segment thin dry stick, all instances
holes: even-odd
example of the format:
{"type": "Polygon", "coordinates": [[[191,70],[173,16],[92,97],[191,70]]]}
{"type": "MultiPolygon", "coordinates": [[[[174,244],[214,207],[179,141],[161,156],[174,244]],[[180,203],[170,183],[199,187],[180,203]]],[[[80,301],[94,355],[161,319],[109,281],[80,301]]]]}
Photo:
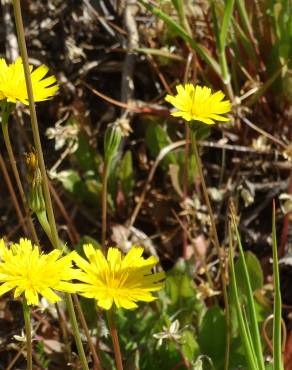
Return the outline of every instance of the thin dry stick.
{"type": "Polygon", "coordinates": [[[61,330],[64,341],[65,348],[67,353],[67,359],[69,363],[72,362],[72,353],[70,344],[69,340],[67,323],[64,316],[63,312],[59,309],[58,303],[55,303],[55,307],[56,309],[61,330]]]}
{"type": "Polygon", "coordinates": [[[25,234],[27,234],[28,233],[26,225],[24,219],[24,217],[19,206],[17,198],[11,181],[10,178],[8,171],[2,156],[0,152],[0,167],[2,171],[4,179],[6,183],[13,204],[18,218],[21,225],[25,234]]]}
{"type": "Polygon", "coordinates": [[[170,152],[180,147],[185,145],[186,141],[185,140],[181,140],[181,141],[176,142],[169,145],[165,147],[161,150],[154,163],[150,171],[142,192],[139,198],[139,200],[137,204],[127,225],[128,229],[129,231],[134,224],[134,223],[144,201],[146,193],[147,193],[148,187],[152,180],[154,176],[156,170],[161,160],[170,152]]]}
{"type": "MultiPolygon", "coordinates": [[[[274,315],[272,314],[265,319],[265,320],[262,326],[262,335],[271,353],[272,356],[273,354],[273,345],[272,340],[268,337],[267,330],[267,326],[270,321],[274,319],[274,315]]],[[[282,343],[282,354],[284,355],[286,341],[287,339],[287,330],[285,322],[282,317],[281,321],[283,334],[282,343]]]]}
{"type": "Polygon", "coordinates": [[[73,294],[73,300],[82,326],[84,330],[93,359],[94,360],[95,370],[102,370],[101,364],[96,351],[94,344],[93,344],[91,335],[90,335],[88,327],[79,301],[77,295],[73,294]]]}
{"type": "Polygon", "coordinates": [[[8,122],[2,122],[1,126],[2,126],[3,137],[8,154],[9,159],[16,182],[19,192],[21,200],[23,204],[26,217],[31,235],[32,238],[35,243],[38,244],[38,239],[36,231],[31,217],[30,210],[28,204],[22,184],[16,163],[16,162],[10,139],[8,128],[8,122]]]}
{"type": "Polygon", "coordinates": [[[25,355],[24,354],[26,347],[26,345],[23,345],[12,360],[11,361],[7,367],[6,366],[6,370],[12,370],[15,364],[21,355],[25,355]]]}
{"type": "Polygon", "coordinates": [[[287,145],[280,140],[264,130],[259,127],[253,123],[248,119],[242,115],[240,114],[238,114],[239,118],[243,120],[248,126],[259,133],[263,136],[266,137],[275,143],[279,145],[283,148],[286,149],[287,147],[287,145]]]}
{"type": "Polygon", "coordinates": [[[67,224],[68,228],[68,233],[71,243],[75,244],[79,242],[80,237],[73,223],[71,218],[67,212],[58,194],[54,188],[54,187],[49,180],[49,187],[52,194],[54,200],[65,220],[67,224]]]}
{"type": "MultiPolygon", "coordinates": [[[[201,263],[203,267],[204,272],[210,287],[212,290],[214,287],[214,285],[209,272],[207,263],[205,257],[200,256],[196,248],[194,246],[194,251],[195,257],[199,260],[201,260],[201,263]]],[[[191,240],[194,239],[193,238],[190,231],[189,231],[187,227],[179,217],[173,209],[172,212],[182,228],[185,232],[190,241],[191,240]]]]}

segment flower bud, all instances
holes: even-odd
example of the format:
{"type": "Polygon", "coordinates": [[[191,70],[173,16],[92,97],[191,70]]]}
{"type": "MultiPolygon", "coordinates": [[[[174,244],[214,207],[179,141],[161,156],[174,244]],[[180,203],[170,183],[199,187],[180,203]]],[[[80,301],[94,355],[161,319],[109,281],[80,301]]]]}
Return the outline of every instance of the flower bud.
{"type": "Polygon", "coordinates": [[[28,201],[30,209],[34,212],[37,213],[42,212],[46,210],[46,207],[42,189],[42,185],[40,183],[30,187],[29,193],[29,197],[28,201]]]}
{"type": "Polygon", "coordinates": [[[44,211],[46,208],[42,187],[42,178],[40,170],[38,166],[38,160],[36,151],[32,150],[31,152],[25,154],[25,158],[26,170],[27,171],[26,175],[29,185],[29,197],[28,201],[30,209],[36,213],[44,211]]]}
{"type": "Polygon", "coordinates": [[[119,127],[115,125],[112,125],[107,128],[105,132],[104,141],[104,159],[107,164],[114,158],[118,150],[121,140],[122,136],[121,131],[119,127]]]}

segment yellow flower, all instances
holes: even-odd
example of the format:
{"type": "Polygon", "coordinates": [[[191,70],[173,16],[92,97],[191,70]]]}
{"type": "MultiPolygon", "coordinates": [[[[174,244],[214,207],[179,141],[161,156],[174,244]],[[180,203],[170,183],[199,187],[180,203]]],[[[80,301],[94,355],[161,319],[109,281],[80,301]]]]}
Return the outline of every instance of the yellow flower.
{"type": "Polygon", "coordinates": [[[77,292],[84,297],[96,299],[99,306],[107,310],[111,308],[113,303],[119,308],[132,309],[137,307],[136,301],[150,302],[156,299],[150,292],[160,290],[164,285],[163,280],[165,276],[164,272],[152,273],[152,269],[159,261],[153,256],[146,259],[142,258],[143,248],[139,247],[132,247],[126,256],[123,257],[119,249],[115,248],[109,248],[107,255],[107,260],[100,250],[95,250],[91,244],[86,244],[83,248],[85,254],[89,262],[76,254],[73,259],[82,270],[77,278],[84,283],[76,284],[77,292]]]}
{"type": "MultiPolygon", "coordinates": [[[[16,59],[15,63],[8,65],[4,59],[0,57],[0,100],[7,99],[7,102],[15,103],[19,101],[28,106],[28,99],[25,80],[24,70],[21,57],[16,59]]],[[[46,100],[52,97],[58,89],[58,85],[56,83],[56,78],[52,76],[44,78],[48,72],[48,66],[42,65],[34,70],[32,66],[30,66],[31,77],[34,99],[37,102],[46,100]]]]}
{"type": "Polygon", "coordinates": [[[211,89],[207,87],[195,86],[192,84],[185,84],[185,86],[181,85],[176,86],[177,94],[176,96],[167,95],[165,100],[173,105],[178,111],[171,113],[174,116],[183,118],[187,121],[199,121],[208,124],[213,124],[217,121],[229,121],[229,119],[221,115],[231,111],[231,105],[229,100],[223,100],[225,96],[221,90],[213,94],[212,95],[211,89]]]}
{"type": "Polygon", "coordinates": [[[30,240],[21,238],[18,244],[13,244],[9,247],[6,246],[3,240],[0,240],[0,296],[9,291],[14,289],[14,297],[19,297],[23,292],[29,305],[37,305],[39,301],[38,294],[46,298],[49,302],[53,303],[62,300],[52,289],[70,293],[77,292],[73,284],[66,281],[75,278],[75,271],[72,267],[72,253],[64,257],[61,256],[61,251],[55,250],[47,254],[40,253],[38,246],[32,244],[30,240]]]}

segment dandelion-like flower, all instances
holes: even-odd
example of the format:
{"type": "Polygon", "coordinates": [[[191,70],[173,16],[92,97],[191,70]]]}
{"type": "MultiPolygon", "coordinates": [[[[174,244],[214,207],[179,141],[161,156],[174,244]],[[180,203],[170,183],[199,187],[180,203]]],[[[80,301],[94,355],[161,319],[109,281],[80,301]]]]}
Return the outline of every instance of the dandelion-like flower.
{"type": "Polygon", "coordinates": [[[212,94],[211,89],[207,87],[195,86],[192,84],[185,84],[184,86],[180,84],[181,85],[176,86],[177,94],[176,96],[167,95],[165,100],[173,105],[178,111],[171,113],[174,116],[183,118],[187,121],[199,121],[208,124],[213,124],[217,121],[229,121],[229,119],[223,115],[231,111],[231,105],[229,100],[223,100],[225,96],[222,91],[218,91],[212,94]]]}
{"type": "Polygon", "coordinates": [[[75,285],[67,281],[75,277],[76,272],[72,267],[72,253],[62,258],[61,251],[55,250],[47,254],[41,253],[38,246],[32,244],[30,240],[21,238],[19,243],[13,244],[9,247],[5,245],[4,241],[0,239],[0,296],[9,291],[14,289],[14,297],[17,297],[24,293],[28,305],[37,305],[39,302],[39,294],[46,298],[50,303],[54,303],[62,299],[52,290],[54,290],[72,293],[76,292],[75,285]]]}
{"type": "Polygon", "coordinates": [[[76,284],[77,292],[84,297],[96,299],[99,306],[107,310],[111,308],[114,302],[117,308],[133,309],[137,307],[136,301],[150,302],[156,299],[151,292],[160,290],[164,285],[163,280],[165,276],[164,272],[152,273],[152,269],[159,261],[153,256],[146,259],[142,258],[143,248],[139,247],[132,247],[126,256],[122,256],[120,250],[116,248],[109,248],[106,259],[101,250],[95,250],[91,244],[86,244],[83,249],[88,261],[76,254],[74,260],[79,268],[83,270],[77,277],[82,283],[76,284]]]}
{"type": "MultiPolygon", "coordinates": [[[[8,102],[15,103],[18,101],[26,105],[29,105],[26,87],[23,63],[21,58],[17,58],[14,63],[7,65],[6,61],[2,58],[0,58],[0,100],[6,99],[8,102]]],[[[56,78],[52,76],[44,78],[48,72],[48,66],[42,65],[33,70],[33,66],[30,66],[30,73],[34,98],[35,102],[43,101],[52,97],[58,89],[58,85],[56,83],[56,78]]]]}

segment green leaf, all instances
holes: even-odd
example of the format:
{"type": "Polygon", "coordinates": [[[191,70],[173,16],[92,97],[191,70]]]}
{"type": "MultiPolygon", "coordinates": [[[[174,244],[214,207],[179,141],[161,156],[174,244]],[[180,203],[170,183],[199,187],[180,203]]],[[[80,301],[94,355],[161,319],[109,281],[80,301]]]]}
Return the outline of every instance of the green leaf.
{"type": "Polygon", "coordinates": [[[213,363],[216,364],[216,369],[219,370],[223,369],[224,358],[226,338],[225,325],[225,317],[223,312],[219,306],[215,305],[213,307],[209,308],[203,318],[201,326],[199,330],[199,334],[198,339],[201,351],[205,355],[211,357],[213,363]]]}
{"type": "Polygon", "coordinates": [[[133,167],[132,156],[131,151],[127,151],[124,155],[121,162],[119,170],[119,178],[121,182],[121,187],[123,192],[127,199],[129,196],[131,191],[132,191],[134,184],[134,176],[133,167]]]}
{"type": "Polygon", "coordinates": [[[139,0],[140,3],[144,5],[144,7],[164,21],[169,28],[177,35],[189,43],[192,48],[197,51],[201,58],[205,60],[207,64],[211,66],[218,76],[221,76],[221,72],[220,67],[215,59],[211,56],[209,52],[206,48],[199,44],[175,21],[169,16],[157,7],[153,6],[147,2],[143,0],[139,0]]]}
{"type": "MultiPolygon", "coordinates": [[[[252,342],[252,347],[253,347],[258,368],[262,370],[264,369],[264,365],[263,352],[257,319],[254,300],[252,287],[248,269],[244,254],[238,229],[237,225],[233,216],[233,223],[239,248],[240,259],[242,264],[242,269],[243,273],[242,277],[244,284],[246,288],[247,306],[247,315],[249,319],[250,323],[250,333],[249,337],[252,342]]],[[[249,334],[249,332],[246,333],[249,334]]]]}
{"type": "Polygon", "coordinates": [[[81,179],[78,173],[74,170],[69,169],[67,170],[61,171],[57,173],[56,179],[61,182],[65,190],[71,193],[74,193],[75,190],[78,183],[79,184],[81,181],[81,179]]]}
{"type": "Polygon", "coordinates": [[[79,298],[83,314],[84,314],[87,324],[91,330],[96,328],[97,320],[97,312],[95,304],[96,301],[95,300],[82,297],[79,298]]]}
{"type": "MultiPolygon", "coordinates": [[[[159,152],[165,147],[171,143],[171,141],[167,133],[159,124],[151,122],[148,126],[146,132],[146,144],[151,154],[154,158],[158,156],[159,152]]],[[[176,162],[176,156],[172,153],[168,153],[165,157],[161,162],[162,167],[166,170],[168,167],[169,163],[175,164],[176,162]]]]}
{"type": "Polygon", "coordinates": [[[194,333],[193,331],[189,330],[185,330],[182,335],[182,351],[184,355],[184,356],[187,360],[191,361],[198,356],[199,352],[199,346],[195,338],[194,333]]]}
{"type": "MultiPolygon", "coordinates": [[[[230,284],[232,295],[234,299],[235,307],[239,329],[241,340],[243,344],[244,349],[249,370],[259,370],[257,363],[257,359],[255,353],[254,347],[251,338],[250,329],[247,321],[244,316],[241,304],[237,287],[237,283],[234,265],[233,254],[233,246],[231,243],[230,248],[230,254],[229,258],[230,264],[230,268],[231,284],[230,284]]],[[[232,244],[232,237],[230,229],[229,237],[232,244]]],[[[233,220],[234,224],[236,222],[233,220]]]]}
{"type": "MultiPolygon", "coordinates": [[[[264,280],[263,273],[260,263],[257,257],[251,252],[245,252],[244,255],[247,268],[250,279],[252,291],[262,288],[264,280]]],[[[247,288],[245,284],[244,273],[244,269],[243,264],[240,258],[235,265],[235,270],[237,282],[238,289],[242,294],[246,294],[246,290],[247,288]]]]}
{"type": "Polygon", "coordinates": [[[175,304],[179,299],[192,297],[194,293],[194,286],[191,280],[187,274],[179,274],[175,273],[177,274],[169,275],[166,281],[166,288],[168,293],[171,298],[171,301],[175,304]]]}
{"type": "Polygon", "coordinates": [[[81,168],[85,171],[92,171],[96,173],[97,171],[97,162],[98,158],[94,149],[90,146],[86,137],[83,133],[80,133],[78,137],[78,148],[75,153],[75,155],[78,161],[81,168]]]}

